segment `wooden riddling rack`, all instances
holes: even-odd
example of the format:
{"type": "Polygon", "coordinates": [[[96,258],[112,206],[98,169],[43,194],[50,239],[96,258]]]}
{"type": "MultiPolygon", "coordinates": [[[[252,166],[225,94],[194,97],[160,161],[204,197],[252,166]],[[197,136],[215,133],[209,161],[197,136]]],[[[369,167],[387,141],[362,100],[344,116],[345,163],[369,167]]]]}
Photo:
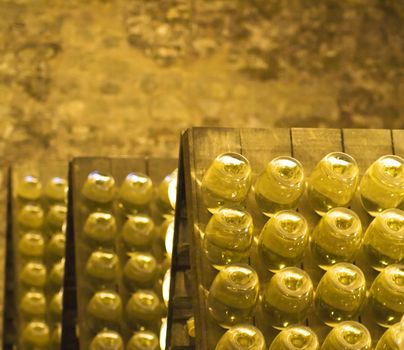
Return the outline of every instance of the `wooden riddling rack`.
{"type": "MultiPolygon", "coordinates": [[[[24,176],[33,175],[38,177],[43,187],[54,177],[59,177],[63,179],[67,179],[67,162],[55,160],[54,161],[30,162],[15,165],[10,168],[8,173],[7,192],[7,215],[6,250],[4,282],[5,285],[3,319],[3,349],[8,350],[21,348],[20,338],[24,324],[19,311],[19,302],[22,296],[22,292],[19,280],[19,272],[25,262],[18,254],[18,244],[22,232],[16,219],[17,215],[23,204],[17,197],[17,191],[18,183],[24,176]]],[[[47,279],[51,269],[55,262],[49,260],[46,249],[50,236],[50,232],[44,223],[43,227],[37,231],[45,237],[45,252],[42,260],[47,270],[47,279]]],[[[48,324],[51,334],[55,329],[56,322],[50,320],[48,307],[51,299],[55,292],[50,290],[47,280],[44,291],[46,296],[47,308],[46,316],[44,321],[48,324]]],[[[42,196],[38,201],[26,201],[27,204],[32,203],[38,204],[44,209],[45,219],[51,204],[42,196]]],[[[61,201],[56,204],[66,204],[61,201]]]]}
{"type": "Polygon", "coordinates": [[[167,328],[167,349],[172,350],[195,350],[194,335],[191,336],[188,327],[187,322],[194,317],[194,306],[193,299],[195,295],[192,291],[193,288],[192,283],[193,276],[190,265],[190,240],[185,193],[185,180],[184,173],[182,143],[180,149],[178,175],[177,194],[175,220],[175,230],[173,246],[170,292],[170,299],[168,307],[167,328]]]}
{"type": "MultiPolygon", "coordinates": [[[[257,176],[271,159],[283,155],[291,156],[299,160],[303,165],[306,177],[310,175],[318,161],[330,152],[341,151],[348,153],[356,159],[362,176],[368,167],[380,156],[390,154],[404,155],[404,130],[344,129],[313,129],[303,128],[281,129],[244,129],[212,128],[194,128],[187,130],[182,137],[181,144],[179,172],[176,232],[175,242],[189,242],[190,271],[186,271],[183,275],[192,274],[192,291],[188,291],[188,297],[192,296],[196,332],[195,347],[199,350],[213,350],[225,330],[216,325],[208,313],[206,305],[206,294],[217,272],[209,263],[201,248],[201,235],[210,217],[202,201],[200,184],[204,173],[216,156],[224,152],[237,152],[243,154],[251,164],[254,183],[257,176]]],[[[255,201],[253,191],[250,191],[246,205],[254,220],[254,233],[256,238],[268,219],[260,211],[255,201]]],[[[312,230],[320,218],[311,208],[305,193],[299,204],[298,210],[306,218],[312,230]]],[[[269,345],[278,332],[269,326],[258,307],[254,319],[255,325],[262,330],[269,345]]],[[[250,263],[259,274],[261,286],[270,280],[272,274],[261,267],[256,251],[255,242],[251,250],[250,263]]],[[[323,273],[312,261],[310,253],[306,253],[302,267],[310,274],[315,288],[323,273]]],[[[313,328],[322,342],[330,329],[317,319],[314,310],[310,310],[307,325],[313,328]]],[[[367,326],[371,333],[375,342],[385,330],[376,325],[365,308],[358,320],[367,326]]],[[[350,207],[360,216],[364,232],[372,219],[362,207],[356,194],[350,207]]],[[[376,275],[360,253],[355,262],[364,272],[369,287],[376,275]]],[[[171,287],[176,290],[178,283],[178,276],[173,276],[171,287]]],[[[179,243],[176,248],[187,246],[179,243]]]]}
{"type": "MultiPolygon", "coordinates": [[[[120,186],[130,172],[142,173],[150,177],[154,185],[158,184],[177,167],[177,159],[139,158],[127,158],[85,157],[73,159],[70,163],[69,172],[69,193],[68,208],[66,260],[62,345],[62,349],[66,350],[77,349],[88,349],[91,339],[86,335],[86,313],[87,305],[85,305],[83,296],[88,293],[84,275],[82,271],[89,254],[89,250],[80,239],[85,220],[90,211],[83,204],[81,192],[83,184],[91,172],[96,171],[110,175],[115,179],[116,185],[120,186]]],[[[164,219],[153,202],[149,209],[149,214],[153,220],[158,230],[164,219]]],[[[123,223],[123,216],[115,200],[113,205],[108,210],[116,217],[118,228],[118,236],[123,223]]],[[[121,264],[119,275],[120,276],[124,261],[122,260],[124,255],[119,237],[116,241],[116,250],[121,264]]],[[[115,290],[121,295],[126,292],[119,277],[115,290]]],[[[123,326],[121,334],[126,342],[130,336],[128,330],[123,326]]],[[[125,306],[125,298],[123,298],[123,310],[125,306]]]]}

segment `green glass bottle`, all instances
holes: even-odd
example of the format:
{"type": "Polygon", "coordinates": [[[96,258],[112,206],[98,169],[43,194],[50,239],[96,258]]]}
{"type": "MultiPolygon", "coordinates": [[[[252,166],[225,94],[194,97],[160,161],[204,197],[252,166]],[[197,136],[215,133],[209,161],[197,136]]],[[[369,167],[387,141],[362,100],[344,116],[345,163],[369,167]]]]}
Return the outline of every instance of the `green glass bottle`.
{"type": "Polygon", "coordinates": [[[203,200],[209,211],[213,212],[218,208],[225,205],[243,204],[251,187],[251,167],[247,159],[240,154],[234,153],[224,153],[216,157],[216,158],[206,171],[201,182],[201,188],[203,200]]]}
{"type": "Polygon", "coordinates": [[[252,267],[244,264],[232,264],[224,267],[216,276],[210,288],[207,303],[208,310],[213,319],[223,328],[230,328],[237,324],[250,322],[258,299],[259,291],[259,282],[258,275],[252,267]]]}
{"type": "Polygon", "coordinates": [[[46,300],[45,296],[43,292],[31,291],[27,291],[23,296],[19,304],[19,310],[22,317],[25,321],[29,321],[35,319],[43,319],[45,315],[46,309],[46,300]]]}
{"type": "Polygon", "coordinates": [[[50,345],[50,333],[49,328],[47,324],[41,321],[32,321],[27,324],[24,328],[21,335],[22,350],[48,350],[50,345]]]}
{"type": "Polygon", "coordinates": [[[39,200],[41,195],[42,189],[42,185],[40,180],[38,176],[33,174],[29,174],[21,177],[17,180],[17,184],[16,189],[18,198],[25,202],[30,201],[30,202],[39,200]]]}
{"type": "Polygon", "coordinates": [[[315,302],[316,312],[326,325],[333,326],[340,322],[353,319],[358,316],[366,300],[366,281],[362,271],[355,265],[348,263],[339,263],[332,266],[321,279],[318,285],[315,296],[315,302]]]}
{"type": "Polygon", "coordinates": [[[47,272],[46,267],[41,263],[32,261],[25,264],[22,268],[20,272],[20,276],[21,285],[23,289],[30,289],[32,288],[43,289],[45,285],[47,272]]]}
{"type": "Polygon", "coordinates": [[[82,194],[85,199],[88,203],[92,209],[97,209],[102,208],[110,204],[113,200],[115,196],[116,192],[115,179],[111,175],[97,171],[92,171],[88,176],[82,188],[82,194]]]}
{"type": "Polygon", "coordinates": [[[88,276],[88,279],[94,287],[99,287],[99,288],[113,285],[117,278],[119,269],[119,260],[116,254],[113,252],[97,250],[93,252],[87,261],[85,268],[86,275],[88,276]]]}
{"type": "Polygon", "coordinates": [[[61,348],[62,332],[62,328],[61,323],[56,323],[53,328],[53,330],[51,334],[51,350],[60,350],[61,348]]]}
{"type": "Polygon", "coordinates": [[[46,183],[46,184],[44,188],[44,195],[47,200],[51,203],[65,203],[67,199],[68,184],[66,179],[57,176],[52,178],[46,183]]]}
{"type": "Polygon", "coordinates": [[[50,318],[52,322],[60,322],[62,321],[63,301],[63,290],[60,290],[60,291],[53,295],[50,301],[49,306],[49,312],[50,318]]]}
{"type": "Polygon", "coordinates": [[[251,325],[245,324],[241,325],[238,325],[231,328],[222,336],[216,346],[215,350],[266,350],[266,346],[265,339],[261,331],[257,328],[251,325]]]}
{"type": "Polygon", "coordinates": [[[67,208],[65,205],[61,204],[55,204],[50,207],[48,212],[46,216],[45,223],[47,227],[48,230],[52,232],[62,231],[63,229],[63,225],[65,225],[67,216],[67,208]]]}
{"type": "Polygon", "coordinates": [[[42,228],[44,221],[44,212],[41,206],[36,204],[27,204],[22,207],[18,213],[17,220],[19,224],[23,229],[30,230],[39,230],[42,228]]]}
{"type": "Polygon", "coordinates": [[[159,331],[163,314],[163,307],[159,298],[156,293],[150,290],[139,290],[132,294],[126,306],[126,314],[129,326],[132,330],[145,329],[157,332],[159,331]]]}
{"type": "Polygon", "coordinates": [[[113,215],[109,213],[105,212],[94,212],[89,215],[85,223],[83,230],[84,235],[87,240],[92,246],[99,247],[99,246],[112,244],[117,234],[117,228],[116,221],[113,215]]]}
{"type": "Polygon", "coordinates": [[[203,239],[203,248],[208,259],[215,268],[220,269],[229,264],[243,262],[248,258],[253,239],[253,231],[254,229],[252,217],[244,208],[237,206],[223,206],[214,212],[206,227],[203,239]]]}
{"type": "Polygon", "coordinates": [[[287,267],[277,272],[271,279],[268,285],[263,289],[262,300],[262,306],[268,321],[275,329],[282,329],[294,324],[302,324],[307,317],[308,311],[312,304],[313,300],[313,285],[309,275],[304,271],[296,267],[287,267]]]}
{"type": "Polygon", "coordinates": [[[122,232],[122,238],[126,246],[129,250],[136,251],[151,251],[152,247],[155,237],[154,223],[152,219],[147,215],[141,214],[135,215],[129,215],[123,227],[122,232]]]}
{"type": "MultiPolygon", "coordinates": [[[[160,348],[164,350],[166,349],[167,328],[167,317],[164,317],[162,320],[162,324],[160,328],[159,336],[160,348]]],[[[188,320],[185,327],[185,329],[188,333],[188,335],[192,336],[189,334],[188,324],[188,320]]]]}
{"type": "Polygon", "coordinates": [[[386,155],[375,161],[367,170],[360,183],[360,196],[363,207],[367,210],[370,215],[374,216],[378,213],[386,209],[398,207],[404,200],[404,159],[398,156],[390,155],[386,155]]]}
{"type": "Polygon", "coordinates": [[[159,185],[157,189],[157,205],[161,213],[166,214],[173,214],[175,210],[176,206],[177,187],[177,183],[178,169],[175,169],[172,173],[168,174],[159,185]]]}
{"type": "Polygon", "coordinates": [[[283,156],[272,159],[267,165],[263,173],[259,175],[254,186],[255,198],[264,215],[271,216],[279,211],[292,209],[296,209],[299,200],[303,194],[305,189],[305,183],[303,167],[298,160],[286,156],[283,156]]]}
{"type": "Polygon", "coordinates": [[[160,350],[159,341],[159,340],[156,334],[152,332],[148,331],[137,331],[139,332],[135,332],[128,342],[126,350],[160,350]]]}
{"type": "Polygon", "coordinates": [[[130,212],[144,212],[148,210],[149,205],[153,198],[153,184],[151,179],[147,175],[139,173],[129,173],[123,182],[119,190],[119,196],[122,204],[124,208],[130,212]]]}
{"type": "Polygon", "coordinates": [[[312,329],[304,326],[291,326],[281,331],[279,334],[278,334],[270,345],[269,350],[319,350],[320,348],[319,342],[317,336],[312,329]]]}
{"type": "Polygon", "coordinates": [[[44,253],[45,245],[45,241],[41,233],[35,232],[26,232],[20,239],[18,245],[18,251],[22,258],[27,259],[42,259],[44,253]]]}
{"type": "Polygon", "coordinates": [[[97,334],[91,342],[89,349],[90,350],[124,350],[124,344],[122,338],[120,334],[114,331],[108,330],[103,330],[97,334]]]}
{"type": "Polygon", "coordinates": [[[160,228],[160,238],[165,251],[168,257],[171,258],[172,254],[174,238],[175,224],[175,220],[174,216],[167,215],[163,223],[160,228]]]}
{"type": "Polygon", "coordinates": [[[346,321],[338,324],[333,328],[326,338],[322,345],[321,350],[370,350],[372,349],[372,340],[369,332],[365,326],[357,322],[353,321],[346,321]]]}
{"type": "Polygon", "coordinates": [[[51,269],[49,273],[48,280],[48,284],[50,288],[52,291],[56,291],[60,289],[63,286],[64,282],[65,261],[65,260],[64,258],[54,264],[51,269]]]}
{"type": "Polygon", "coordinates": [[[404,265],[400,264],[393,264],[381,271],[374,281],[370,290],[369,301],[375,321],[382,327],[388,327],[398,322],[404,314],[404,265]]]}
{"type": "Polygon", "coordinates": [[[401,320],[401,321],[388,328],[379,340],[375,349],[376,350],[402,350],[404,343],[404,315],[401,320]]]}
{"type": "Polygon", "coordinates": [[[331,209],[337,207],[345,207],[349,206],[357,187],[358,182],[359,170],[358,166],[354,158],[345,153],[339,152],[334,152],[327,155],[317,164],[308,181],[308,196],[311,203],[312,207],[317,214],[323,215],[331,209]]]}
{"type": "Polygon", "coordinates": [[[166,306],[168,306],[169,299],[170,295],[171,274],[171,268],[169,268],[164,275],[163,279],[162,288],[162,294],[163,300],[166,306]]]}
{"type": "Polygon", "coordinates": [[[288,210],[284,210],[276,213],[264,226],[260,234],[257,247],[261,261],[268,270],[275,272],[285,267],[298,265],[303,259],[309,240],[309,233],[307,221],[302,215],[294,211],[288,210]]]}
{"type": "Polygon", "coordinates": [[[339,262],[353,262],[361,247],[363,235],[361,222],[356,213],[349,209],[345,208],[333,208],[324,215],[313,231],[310,242],[311,252],[314,259],[322,269],[327,269],[332,265],[339,262]]]}
{"type": "Polygon", "coordinates": [[[160,271],[156,260],[152,254],[146,253],[138,252],[134,252],[129,254],[129,258],[124,267],[123,272],[123,279],[125,284],[130,291],[134,291],[137,289],[153,289],[160,275],[160,271]]]}
{"type": "Polygon", "coordinates": [[[387,266],[396,263],[404,263],[404,211],[393,208],[385,210],[376,216],[375,218],[369,226],[364,237],[364,251],[372,267],[376,270],[380,271],[387,266]]]}
{"type": "Polygon", "coordinates": [[[54,263],[62,259],[65,255],[65,246],[66,238],[64,233],[62,232],[55,232],[51,237],[47,245],[46,249],[47,255],[51,263],[54,263]]]}
{"type": "Polygon", "coordinates": [[[122,316],[122,304],[120,296],[116,292],[112,291],[97,291],[90,300],[87,307],[87,315],[88,313],[87,321],[89,326],[91,330],[96,332],[101,330],[105,328],[115,330],[119,330],[120,323],[122,316]]]}

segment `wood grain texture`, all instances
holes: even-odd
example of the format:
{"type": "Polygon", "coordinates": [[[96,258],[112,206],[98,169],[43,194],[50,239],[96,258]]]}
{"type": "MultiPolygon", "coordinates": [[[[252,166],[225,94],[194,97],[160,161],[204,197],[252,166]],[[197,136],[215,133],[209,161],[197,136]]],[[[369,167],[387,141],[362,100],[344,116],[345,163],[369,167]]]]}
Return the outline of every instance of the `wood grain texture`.
{"type": "MultiPolygon", "coordinates": [[[[317,164],[323,157],[332,152],[342,151],[341,131],[338,129],[291,129],[291,135],[293,152],[293,156],[301,162],[304,168],[307,180],[317,164]]],[[[315,213],[310,204],[306,192],[301,199],[299,203],[298,210],[306,219],[311,232],[319,222],[320,216],[315,213]]],[[[312,258],[310,249],[308,246],[305,256],[302,267],[310,276],[315,288],[324,273],[312,258]]],[[[316,332],[320,340],[324,339],[329,330],[318,318],[313,307],[309,313],[307,324],[316,332]]]]}
{"type": "Polygon", "coordinates": [[[394,149],[394,154],[401,156],[399,157],[404,157],[404,130],[402,129],[398,130],[392,130],[392,138],[394,149]]]}
{"type": "MultiPolygon", "coordinates": [[[[387,130],[349,129],[343,129],[343,139],[345,151],[356,159],[359,167],[360,179],[371,164],[383,155],[392,154],[393,150],[392,146],[391,131],[387,130]]],[[[351,209],[355,211],[361,220],[363,231],[364,233],[368,226],[373,219],[366,211],[361,204],[358,192],[358,190],[351,204],[351,209]]],[[[374,321],[369,308],[365,308],[361,315],[360,320],[371,332],[373,339],[379,339],[384,330],[377,326],[374,321]]],[[[367,286],[369,289],[377,273],[371,267],[362,252],[360,251],[356,259],[355,264],[360,267],[364,274],[367,282],[367,286]]]]}
{"type": "MultiPolygon", "coordinates": [[[[203,232],[205,226],[209,219],[210,215],[204,206],[202,200],[200,185],[204,173],[215,157],[225,152],[240,152],[240,137],[239,132],[234,129],[223,129],[195,128],[187,131],[184,141],[184,163],[186,187],[187,212],[190,213],[189,222],[188,226],[192,236],[192,242],[194,249],[191,249],[191,261],[195,262],[193,270],[197,281],[195,289],[197,292],[197,306],[195,312],[196,319],[200,319],[206,321],[209,325],[210,332],[197,335],[197,342],[196,347],[203,349],[214,349],[218,338],[222,335],[224,331],[214,323],[207,313],[206,298],[207,292],[217,272],[211,266],[202,252],[202,245],[200,232],[203,232]]],[[[202,330],[197,320],[196,329],[197,332],[202,330]]]]}
{"type": "Polygon", "coordinates": [[[14,277],[12,230],[12,188],[12,175],[11,168],[3,170],[0,185],[1,200],[0,217],[3,219],[0,227],[1,255],[2,260],[0,286],[1,300],[0,302],[2,306],[0,322],[0,348],[6,350],[11,350],[15,344],[16,328],[15,320],[14,286],[12,282],[14,277]]]}
{"type": "MultiPolygon", "coordinates": [[[[98,171],[110,175],[112,174],[111,163],[109,158],[86,158],[77,158],[72,161],[73,183],[69,185],[73,195],[72,202],[74,215],[73,230],[75,238],[75,262],[77,297],[77,318],[79,333],[79,341],[80,349],[87,349],[91,341],[91,336],[89,336],[89,332],[86,312],[88,303],[93,294],[87,283],[84,273],[84,267],[87,260],[91,253],[91,249],[83,242],[83,228],[86,220],[91,211],[83,202],[82,188],[89,174],[94,171],[98,171]]],[[[112,211],[112,207],[107,207],[108,211],[112,211]]],[[[116,286],[115,291],[118,291],[116,286]]]]}
{"type": "MultiPolygon", "coordinates": [[[[264,171],[267,164],[276,157],[281,156],[291,156],[291,150],[290,133],[289,129],[240,129],[241,153],[249,160],[252,170],[252,180],[253,188],[258,175],[264,171]]],[[[252,215],[254,223],[254,240],[250,255],[250,265],[257,271],[260,281],[261,289],[265,288],[273,274],[268,271],[263,265],[258,255],[257,248],[258,237],[269,218],[263,215],[255,199],[255,193],[252,187],[247,200],[247,211],[252,215]]],[[[255,324],[265,335],[267,343],[270,343],[278,332],[271,327],[265,314],[259,304],[256,311],[255,318],[255,324]]]]}
{"type": "Polygon", "coordinates": [[[167,345],[170,350],[193,348],[193,341],[187,331],[187,320],[194,316],[195,296],[198,293],[194,290],[194,285],[190,283],[189,275],[192,274],[190,264],[190,236],[188,233],[188,223],[185,190],[185,186],[183,154],[183,147],[181,143],[179,155],[177,193],[175,219],[175,227],[173,243],[173,249],[171,269],[170,299],[168,307],[167,330],[167,345]]]}

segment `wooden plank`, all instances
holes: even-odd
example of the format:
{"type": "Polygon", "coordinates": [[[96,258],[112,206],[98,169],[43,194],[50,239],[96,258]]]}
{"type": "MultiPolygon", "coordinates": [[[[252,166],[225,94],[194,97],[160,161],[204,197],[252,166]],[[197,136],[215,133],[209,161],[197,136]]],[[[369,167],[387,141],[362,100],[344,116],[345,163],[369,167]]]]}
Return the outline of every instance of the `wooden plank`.
{"type": "MultiPolygon", "coordinates": [[[[157,158],[148,158],[146,161],[146,172],[153,182],[155,189],[155,193],[157,193],[158,188],[162,181],[176,169],[178,165],[178,160],[173,158],[167,158],[163,159],[157,158]]],[[[161,227],[165,224],[165,220],[171,220],[172,213],[162,213],[157,204],[157,196],[151,206],[151,215],[157,227],[157,232],[161,232],[161,227]]],[[[167,268],[173,269],[173,263],[171,260],[170,265],[166,266],[167,260],[169,258],[166,253],[165,249],[162,249],[161,244],[155,244],[154,255],[159,262],[164,266],[164,270],[167,268]]],[[[181,339],[181,341],[190,340],[186,337],[185,328],[182,326],[182,332],[178,333],[178,323],[183,325],[185,321],[182,320],[174,325],[170,324],[170,327],[174,327],[175,334],[173,339],[181,339]]],[[[174,311],[181,309],[182,304],[176,304],[177,298],[182,298],[186,290],[175,288],[174,297],[170,299],[174,303],[172,307],[174,311]]],[[[180,278],[183,272],[177,269],[171,271],[170,280],[170,285],[171,283],[171,277],[173,276],[180,278]]],[[[168,336],[166,336],[166,347],[170,340],[168,336]]],[[[169,329],[168,320],[168,310],[167,313],[167,330],[169,329]]],[[[174,312],[174,316],[178,315],[180,312],[174,312]]],[[[176,287],[182,286],[177,282],[176,287]]],[[[171,285],[170,286],[170,294],[171,292],[171,285]]],[[[164,276],[166,271],[164,271],[164,276]]]]}
{"type": "MultiPolygon", "coordinates": [[[[170,175],[178,166],[178,160],[173,158],[162,159],[156,158],[149,158],[146,162],[146,170],[147,174],[151,179],[157,192],[158,187],[167,175],[170,175]]],[[[154,201],[151,207],[151,212],[157,225],[161,225],[166,217],[159,209],[154,201]]]]}
{"type": "MultiPolygon", "coordinates": [[[[305,177],[308,179],[317,164],[323,157],[332,152],[342,151],[341,131],[338,129],[291,129],[292,147],[292,155],[302,163],[305,173],[305,177]]],[[[320,218],[313,210],[309,202],[306,192],[301,199],[297,210],[306,218],[311,232],[317,224],[320,218]]],[[[315,285],[317,284],[322,275],[322,271],[312,262],[310,252],[307,251],[304,262],[304,268],[308,270],[314,276],[311,276],[315,285]]]]}
{"type": "MultiPolygon", "coordinates": [[[[394,154],[404,158],[404,131],[403,129],[397,130],[392,130],[393,152],[394,154]]],[[[399,208],[404,211],[404,201],[400,204],[399,208]]]]}
{"type": "MultiPolygon", "coordinates": [[[[240,129],[241,149],[241,153],[249,160],[252,170],[252,184],[254,184],[258,176],[265,168],[268,163],[274,158],[283,155],[290,156],[291,152],[290,133],[289,129],[240,129]]],[[[247,203],[247,210],[252,215],[254,222],[254,235],[257,239],[268,218],[261,211],[256,202],[254,192],[252,189],[249,193],[247,203]]],[[[257,270],[261,282],[267,282],[271,275],[259,262],[256,252],[256,239],[251,251],[251,260],[253,267],[257,270]]]]}
{"type": "Polygon", "coordinates": [[[392,130],[392,137],[393,143],[394,149],[393,147],[394,154],[400,156],[400,157],[404,157],[404,130],[402,129],[398,129],[396,130],[392,130]]]}
{"type": "Polygon", "coordinates": [[[191,272],[194,277],[193,282],[193,293],[194,291],[193,306],[195,319],[196,341],[196,345],[201,349],[207,349],[207,330],[205,322],[206,318],[205,299],[205,288],[199,283],[201,270],[198,266],[200,265],[200,239],[199,234],[196,230],[195,225],[197,215],[194,211],[192,202],[196,199],[196,192],[197,184],[195,179],[194,166],[194,156],[193,152],[194,142],[192,129],[188,129],[182,136],[181,141],[181,149],[179,169],[179,178],[184,189],[180,191],[180,196],[185,196],[181,202],[180,208],[177,208],[176,217],[176,232],[180,233],[178,221],[180,219],[178,211],[182,211],[185,204],[188,225],[187,230],[190,236],[190,252],[191,272]]]}
{"type": "MultiPolygon", "coordinates": [[[[127,157],[123,158],[109,158],[112,177],[114,177],[118,191],[124,181],[129,173],[138,173],[147,175],[147,161],[143,158],[139,159],[127,157]]],[[[120,203],[119,195],[113,205],[113,214],[116,220],[117,228],[117,232],[122,232],[122,229],[127,219],[128,214],[125,208],[120,203]]],[[[120,270],[118,275],[122,277],[122,270],[128,260],[127,249],[120,235],[115,241],[115,250],[119,260],[120,270]]],[[[123,309],[125,307],[131,296],[131,292],[127,289],[122,280],[122,278],[119,278],[117,284],[117,292],[121,298],[123,309]]],[[[130,331],[125,322],[123,315],[121,322],[121,336],[126,344],[130,338],[132,332],[130,331]]]]}
{"type": "MultiPolygon", "coordinates": [[[[80,349],[87,349],[92,339],[88,329],[86,320],[87,316],[86,312],[88,303],[94,292],[88,284],[83,269],[87,260],[91,253],[91,249],[83,241],[83,229],[85,221],[92,210],[86,206],[81,193],[84,184],[89,174],[94,171],[99,171],[106,174],[111,174],[112,172],[110,160],[107,158],[77,158],[72,161],[73,181],[71,185],[71,190],[73,194],[73,201],[74,221],[73,226],[75,238],[76,264],[77,306],[77,316],[79,333],[80,349]]],[[[106,209],[112,210],[112,206],[106,209]]]]}
{"type": "Polygon", "coordinates": [[[197,293],[192,291],[193,285],[189,286],[189,282],[185,277],[186,274],[191,272],[189,264],[189,237],[187,229],[188,225],[186,209],[184,168],[183,159],[182,144],[180,147],[180,155],[178,165],[178,176],[177,191],[174,234],[173,241],[173,247],[171,269],[170,296],[168,307],[167,326],[167,348],[172,350],[178,347],[184,348],[191,345],[191,340],[186,331],[186,320],[194,315],[193,308],[195,298],[192,297],[197,293]],[[187,263],[183,265],[180,259],[181,255],[186,255],[187,263]],[[188,304],[179,306],[177,300],[185,300],[188,304]]]}
{"type": "Polygon", "coordinates": [[[150,177],[156,186],[163,180],[165,176],[173,172],[178,166],[178,160],[174,158],[148,158],[147,161],[147,168],[148,166],[147,172],[150,177]]]}
{"type": "MultiPolygon", "coordinates": [[[[213,280],[218,272],[213,268],[203,252],[202,248],[200,232],[204,232],[207,223],[210,218],[210,214],[207,210],[203,203],[200,185],[204,174],[215,158],[222,153],[227,152],[241,152],[240,139],[239,131],[235,129],[220,129],[220,138],[216,129],[210,129],[196,128],[193,131],[194,144],[199,146],[193,149],[194,159],[195,180],[198,185],[196,188],[197,201],[193,202],[195,213],[199,216],[195,222],[199,232],[195,233],[195,238],[199,239],[199,245],[201,254],[199,255],[203,269],[200,274],[200,281],[205,291],[204,298],[204,304],[202,304],[202,311],[207,312],[207,303],[206,293],[209,289],[213,280]]],[[[206,321],[212,331],[207,336],[208,349],[214,349],[219,339],[224,332],[208,314],[206,314],[206,321]]]]}
{"type": "MultiPolygon", "coordinates": [[[[387,154],[392,154],[392,143],[390,130],[349,129],[343,129],[343,140],[345,151],[356,159],[359,167],[359,174],[361,179],[370,165],[380,157],[387,154]]],[[[351,209],[357,213],[361,220],[364,231],[368,226],[372,219],[372,217],[365,211],[360,202],[358,192],[357,192],[351,204],[351,209]]]]}
{"type": "Polygon", "coordinates": [[[64,291],[63,298],[62,338],[61,350],[79,349],[79,335],[77,331],[78,319],[77,281],[76,276],[76,255],[75,250],[76,246],[75,242],[74,221],[73,191],[72,191],[74,180],[72,162],[69,162],[68,181],[69,186],[68,197],[68,208],[66,228],[65,267],[64,291]]]}
{"type": "MultiPolygon", "coordinates": [[[[193,148],[194,162],[193,167],[195,178],[194,177],[197,200],[193,202],[195,211],[197,217],[196,224],[200,232],[204,231],[206,225],[210,218],[210,214],[207,210],[203,203],[200,185],[204,174],[215,158],[222,153],[227,152],[235,152],[240,153],[240,136],[238,130],[232,129],[221,129],[219,132],[214,129],[194,128],[193,135],[194,144],[198,146],[193,148]]],[[[209,288],[212,281],[217,272],[206,259],[206,257],[202,254],[201,258],[206,269],[201,275],[201,280],[202,284],[205,288],[209,288]]]]}
{"type": "MultiPolygon", "coordinates": [[[[349,129],[343,129],[343,140],[345,151],[356,159],[359,168],[361,178],[369,166],[380,157],[393,152],[391,134],[390,130],[349,129]]],[[[351,204],[351,209],[357,213],[361,220],[364,233],[373,218],[365,211],[360,202],[359,195],[357,192],[351,204]]],[[[361,320],[367,327],[371,333],[373,340],[377,340],[384,331],[374,323],[373,318],[368,309],[365,309],[361,316],[361,320]]],[[[370,287],[377,274],[371,267],[361,252],[356,259],[356,265],[360,267],[364,273],[367,280],[367,286],[370,287]]]]}
{"type": "MultiPolygon", "coordinates": [[[[306,178],[309,178],[317,163],[325,156],[329,153],[338,151],[342,151],[341,131],[338,129],[291,129],[293,156],[301,162],[304,168],[306,178]]],[[[310,204],[306,192],[299,203],[298,210],[307,220],[311,232],[321,218],[315,213],[310,204]]],[[[323,274],[323,272],[312,259],[310,250],[308,247],[303,263],[303,268],[310,276],[315,287],[316,287],[323,274]]],[[[308,321],[308,325],[316,332],[320,339],[323,339],[328,331],[327,327],[320,321],[312,308],[309,314],[308,321]]]]}
{"type": "Polygon", "coordinates": [[[0,348],[6,350],[12,350],[16,343],[16,325],[15,312],[14,289],[14,260],[13,253],[12,230],[12,207],[13,203],[12,192],[12,174],[11,167],[4,172],[4,177],[1,184],[2,188],[2,208],[1,210],[4,224],[1,226],[2,254],[4,265],[2,264],[3,273],[1,276],[5,278],[2,281],[2,300],[1,304],[3,308],[1,322],[1,330],[2,334],[0,348]]]}
{"type": "Polygon", "coordinates": [[[186,183],[187,194],[186,195],[190,223],[189,228],[192,233],[193,245],[196,249],[191,249],[191,261],[195,261],[194,270],[196,281],[195,290],[198,290],[198,305],[197,311],[204,324],[196,324],[196,331],[201,333],[197,336],[197,342],[196,347],[203,349],[210,349],[215,347],[217,341],[224,331],[214,323],[207,313],[206,298],[206,294],[217,272],[211,266],[201,249],[201,232],[203,232],[210,216],[203,204],[201,193],[200,185],[203,175],[216,156],[224,152],[240,152],[240,138],[239,131],[234,129],[226,129],[194,128],[189,130],[185,135],[184,159],[186,183]],[[212,330],[206,334],[206,327],[212,330]]]}
{"type": "MultiPolygon", "coordinates": [[[[252,170],[252,183],[254,184],[258,176],[272,159],[279,156],[291,156],[290,129],[240,129],[241,149],[241,153],[249,160],[252,170]]],[[[252,215],[254,222],[254,241],[250,256],[250,264],[258,272],[261,287],[264,287],[273,274],[268,271],[262,264],[257,252],[257,244],[259,235],[268,218],[261,211],[256,202],[254,191],[251,190],[248,197],[247,204],[247,210],[252,215]]],[[[270,325],[259,304],[256,312],[255,323],[265,336],[268,344],[271,342],[278,332],[270,325]]]]}

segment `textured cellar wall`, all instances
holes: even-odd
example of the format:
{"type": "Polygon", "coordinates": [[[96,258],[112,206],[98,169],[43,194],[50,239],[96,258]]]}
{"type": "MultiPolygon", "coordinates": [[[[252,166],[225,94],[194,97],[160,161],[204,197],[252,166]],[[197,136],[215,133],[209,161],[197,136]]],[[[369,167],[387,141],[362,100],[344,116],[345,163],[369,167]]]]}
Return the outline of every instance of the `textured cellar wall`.
{"type": "Polygon", "coordinates": [[[124,0],[0,0],[0,154],[3,162],[19,159],[86,154],[176,154],[178,131],[192,125],[268,127],[273,126],[304,126],[403,127],[404,99],[404,2],[397,0],[270,0],[124,0]]]}

